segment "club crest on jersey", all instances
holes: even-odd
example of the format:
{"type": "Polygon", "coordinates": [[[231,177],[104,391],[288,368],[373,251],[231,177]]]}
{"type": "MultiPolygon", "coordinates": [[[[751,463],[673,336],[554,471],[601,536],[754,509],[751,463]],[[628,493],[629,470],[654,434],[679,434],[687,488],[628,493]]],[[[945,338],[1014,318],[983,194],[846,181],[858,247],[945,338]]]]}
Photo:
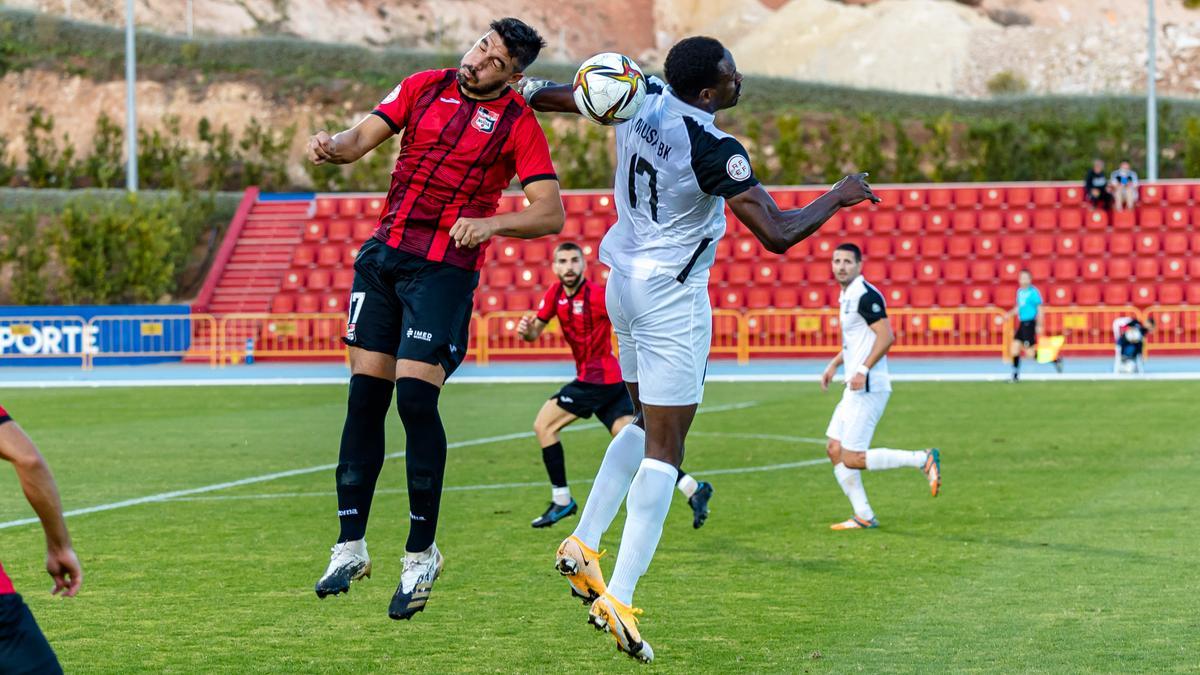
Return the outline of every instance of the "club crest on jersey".
{"type": "Polygon", "coordinates": [[[749,161],[745,156],[738,154],[730,157],[727,162],[726,169],[729,176],[737,181],[743,181],[749,178],[751,174],[751,167],[749,161]]]}
{"type": "Polygon", "coordinates": [[[576,315],[582,315],[584,312],[584,302],[581,300],[576,300],[573,304],[573,313],[576,315]]]}
{"type": "Polygon", "coordinates": [[[481,132],[486,133],[491,133],[494,129],[499,119],[499,113],[481,107],[477,109],[475,116],[472,122],[472,126],[481,132]]]}

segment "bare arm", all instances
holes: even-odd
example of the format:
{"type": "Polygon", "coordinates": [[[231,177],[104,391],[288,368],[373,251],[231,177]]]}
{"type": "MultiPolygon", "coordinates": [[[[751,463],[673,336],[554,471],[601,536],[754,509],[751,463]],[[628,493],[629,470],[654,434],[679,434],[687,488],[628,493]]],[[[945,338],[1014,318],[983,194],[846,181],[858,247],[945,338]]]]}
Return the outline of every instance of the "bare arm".
{"type": "Polygon", "coordinates": [[[494,236],[504,236],[527,239],[558,233],[562,230],[565,218],[558,181],[547,179],[531,183],[523,189],[530,205],[523,210],[485,218],[460,218],[452,227],[449,233],[457,246],[464,247],[476,246],[494,236]]]}
{"type": "Polygon", "coordinates": [[[63,592],[68,597],[76,594],[82,581],[82,572],[73,548],[63,515],[59,493],[49,466],[32,441],[15,422],[10,421],[0,425],[0,456],[13,464],[26,497],[38,516],[44,530],[47,547],[47,570],[55,581],[54,593],[63,592]]]}
{"type": "Polygon", "coordinates": [[[821,387],[823,391],[827,390],[830,383],[836,373],[837,369],[844,361],[844,353],[840,349],[827,366],[822,375],[821,383],[821,387]]]}
{"type": "Polygon", "coordinates": [[[538,339],[548,324],[532,314],[526,314],[519,322],[517,326],[516,331],[525,341],[532,342],[538,339]]]}
{"type": "MultiPolygon", "coordinates": [[[[889,321],[886,317],[873,323],[869,326],[876,336],[874,344],[863,365],[867,369],[873,368],[888,351],[895,341],[895,336],[889,321]]],[[[853,390],[859,390],[865,387],[866,375],[860,372],[855,372],[849,381],[849,388],[853,390]]]]}
{"type": "Polygon", "coordinates": [[[322,129],[310,138],[308,148],[308,159],[315,164],[348,164],[356,161],[393,135],[392,129],[381,119],[375,115],[368,115],[351,129],[340,132],[332,136],[322,129]]]}
{"type": "Polygon", "coordinates": [[[842,179],[830,190],[803,208],[782,211],[762,186],[757,185],[727,200],[728,205],[741,222],[745,224],[765,248],[772,253],[782,254],[792,246],[813,234],[842,207],[848,207],[868,199],[876,203],[880,201],[873,193],[866,181],[867,173],[859,173],[842,179]]]}
{"type": "Polygon", "coordinates": [[[573,87],[569,84],[559,84],[544,80],[528,79],[523,82],[520,88],[528,103],[535,111],[581,114],[574,100],[573,87]]]}

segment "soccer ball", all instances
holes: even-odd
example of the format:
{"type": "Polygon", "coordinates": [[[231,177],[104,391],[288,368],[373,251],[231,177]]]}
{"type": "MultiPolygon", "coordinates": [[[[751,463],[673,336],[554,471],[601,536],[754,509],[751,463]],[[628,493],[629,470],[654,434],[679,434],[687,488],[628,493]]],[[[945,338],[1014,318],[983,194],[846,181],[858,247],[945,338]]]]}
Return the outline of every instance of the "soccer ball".
{"type": "Polygon", "coordinates": [[[613,125],[623,123],[635,116],[645,98],[647,86],[645,78],[637,64],[631,59],[621,54],[606,52],[594,56],[585,61],[576,73],[573,84],[573,94],[576,105],[581,113],[590,120],[600,125],[613,125]]]}

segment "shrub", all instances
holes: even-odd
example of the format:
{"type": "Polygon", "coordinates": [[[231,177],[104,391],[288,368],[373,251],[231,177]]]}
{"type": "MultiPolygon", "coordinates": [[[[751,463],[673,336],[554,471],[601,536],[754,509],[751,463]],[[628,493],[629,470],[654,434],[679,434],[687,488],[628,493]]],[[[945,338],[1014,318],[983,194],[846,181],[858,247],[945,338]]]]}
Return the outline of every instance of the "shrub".
{"type": "Polygon", "coordinates": [[[1009,70],[1003,70],[993,75],[986,83],[987,90],[994,96],[1011,96],[1025,93],[1028,89],[1028,83],[1023,77],[1009,70]]]}

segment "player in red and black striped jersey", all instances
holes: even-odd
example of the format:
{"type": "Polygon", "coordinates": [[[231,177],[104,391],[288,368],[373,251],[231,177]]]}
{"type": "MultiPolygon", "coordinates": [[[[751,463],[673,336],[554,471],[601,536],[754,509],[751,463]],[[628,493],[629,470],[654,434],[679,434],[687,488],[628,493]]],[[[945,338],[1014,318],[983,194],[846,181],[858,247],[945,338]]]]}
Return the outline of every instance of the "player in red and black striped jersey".
{"type": "Polygon", "coordinates": [[[319,597],[348,591],[350,583],[371,573],[364,537],[373,493],[385,456],[384,427],[394,388],[397,408],[405,428],[410,527],[402,575],[388,613],[393,619],[408,619],[423,609],[443,559],[434,542],[446,459],[446,439],[437,404],[443,383],[465,358],[474,293],[489,240],[496,235],[529,238],[560,232],[565,216],[545,136],[524,99],[511,88],[546,44],[534,29],[514,18],[496,20],[453,69],[420,72],[404,79],[357,126],[332,136],[322,130],[309,140],[309,159],[315,163],[352,163],[391,136],[403,132],[401,148],[375,235],[362,246],[356,261],[346,336],[352,373],[347,414],[336,473],[341,531],[328,567],[314,589],[319,597]],[[517,176],[530,204],[520,212],[497,215],[501,191],[517,176]]]}
{"type": "MultiPolygon", "coordinates": [[[[588,281],[585,276],[586,263],[581,249],[576,243],[565,242],[556,246],[552,268],[559,280],[548,289],[536,314],[525,315],[518,324],[517,331],[527,342],[536,340],[552,320],[557,319],[564,338],[570,347],[576,364],[577,376],[544,404],[534,421],[534,430],[542,449],[543,460],[552,485],[552,500],[544,513],[532,521],[533,528],[547,527],[576,512],[578,508],[567,483],[564,453],[560,437],[561,430],[580,418],[588,418],[595,414],[614,436],[634,420],[635,406],[621,375],[619,362],[613,353],[612,328],[605,306],[605,287],[588,281]]],[[[688,499],[693,511],[693,524],[696,529],[704,524],[709,512],[708,504],[714,490],[709,482],[699,482],[678,468],[677,487],[688,499]]]]}
{"type": "MultiPolygon", "coordinates": [[[[51,593],[70,597],[77,593],[82,582],[82,569],[73,548],[63,515],[58,490],[51,471],[35,445],[4,408],[0,405],[0,457],[13,464],[27,499],[41,521],[47,544],[46,568],[56,584],[51,593]]],[[[16,593],[11,581],[0,565],[0,673],[63,673],[56,656],[20,595],[16,593]]]]}

